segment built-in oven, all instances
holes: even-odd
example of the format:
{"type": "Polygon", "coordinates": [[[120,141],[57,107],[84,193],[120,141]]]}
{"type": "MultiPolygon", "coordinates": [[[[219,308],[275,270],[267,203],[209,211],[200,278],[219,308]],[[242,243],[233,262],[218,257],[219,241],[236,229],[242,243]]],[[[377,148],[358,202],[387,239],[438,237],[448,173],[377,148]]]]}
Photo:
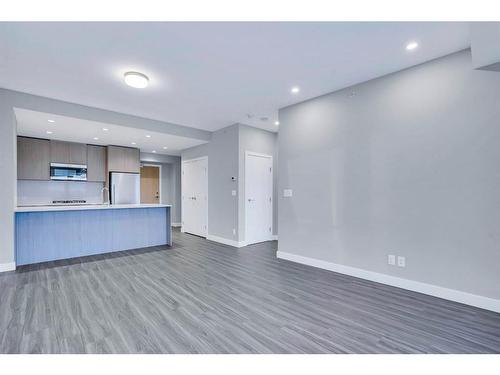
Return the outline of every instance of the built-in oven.
{"type": "Polygon", "coordinates": [[[50,176],[51,180],[59,180],[82,181],[87,181],[87,165],[72,164],[52,163],[50,165],[50,176]]]}

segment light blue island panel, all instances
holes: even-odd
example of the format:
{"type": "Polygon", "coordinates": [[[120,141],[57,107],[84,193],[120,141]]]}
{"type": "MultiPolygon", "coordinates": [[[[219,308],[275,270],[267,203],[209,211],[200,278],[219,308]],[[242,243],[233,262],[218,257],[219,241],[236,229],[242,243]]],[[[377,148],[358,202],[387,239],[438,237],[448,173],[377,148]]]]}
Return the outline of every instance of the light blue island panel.
{"type": "Polygon", "coordinates": [[[23,212],[17,212],[15,217],[16,225],[16,265],[22,265],[69,258],[162,245],[171,245],[170,207],[156,207],[154,208],[106,209],[61,211],[23,212]]]}

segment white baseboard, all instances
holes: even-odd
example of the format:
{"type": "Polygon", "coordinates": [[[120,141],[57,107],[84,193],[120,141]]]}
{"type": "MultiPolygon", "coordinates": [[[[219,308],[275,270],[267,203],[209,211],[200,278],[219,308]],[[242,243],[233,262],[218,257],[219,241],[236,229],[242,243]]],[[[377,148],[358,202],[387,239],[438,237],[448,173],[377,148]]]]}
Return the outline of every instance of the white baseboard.
{"type": "Polygon", "coordinates": [[[225,238],[212,235],[209,235],[206,237],[208,241],[209,240],[220,243],[239,248],[243,247],[247,245],[245,241],[238,241],[227,239],[225,238]]]}
{"type": "Polygon", "coordinates": [[[182,224],[180,223],[171,223],[171,226],[174,227],[181,227],[182,224]]]}
{"type": "Polygon", "coordinates": [[[406,279],[343,265],[280,251],[277,251],[277,258],[283,259],[315,267],[372,281],[441,298],[469,305],[496,312],[500,312],[500,300],[442,287],[406,279]]]}
{"type": "Polygon", "coordinates": [[[10,262],[12,263],[0,263],[0,272],[3,272],[12,271],[16,269],[16,263],[14,262],[10,262]]]}

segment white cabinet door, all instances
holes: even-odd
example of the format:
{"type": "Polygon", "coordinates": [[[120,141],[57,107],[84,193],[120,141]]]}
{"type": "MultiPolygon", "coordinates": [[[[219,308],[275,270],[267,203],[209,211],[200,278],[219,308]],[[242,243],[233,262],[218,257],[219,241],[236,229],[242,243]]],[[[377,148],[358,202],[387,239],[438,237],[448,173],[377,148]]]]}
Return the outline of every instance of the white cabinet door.
{"type": "Polygon", "coordinates": [[[207,200],[208,190],[208,178],[207,157],[199,159],[184,161],[182,167],[182,231],[193,234],[205,237],[207,236],[207,216],[208,204],[207,200]]]}
{"type": "Polygon", "coordinates": [[[248,244],[272,240],[272,219],[273,213],[272,204],[273,186],[272,157],[267,155],[263,155],[247,152],[245,158],[245,229],[245,240],[248,244]]]}

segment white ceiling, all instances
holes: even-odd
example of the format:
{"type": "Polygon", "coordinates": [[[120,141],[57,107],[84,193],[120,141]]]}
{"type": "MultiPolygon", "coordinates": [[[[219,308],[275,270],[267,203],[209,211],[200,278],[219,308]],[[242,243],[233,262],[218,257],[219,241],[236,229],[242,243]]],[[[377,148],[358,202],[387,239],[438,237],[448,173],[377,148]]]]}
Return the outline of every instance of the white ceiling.
{"type": "Polygon", "coordinates": [[[16,118],[18,135],[40,138],[61,140],[81,143],[101,145],[118,145],[138,148],[143,152],[155,152],[159,154],[180,155],[181,150],[205,143],[204,141],[134,128],[79,119],[23,109],[14,108],[16,118]],[[47,130],[53,133],[47,135],[47,130]],[[52,119],[54,122],[47,121],[52,119]]]}
{"type": "Polygon", "coordinates": [[[469,47],[469,25],[464,23],[219,23],[0,23],[0,87],[16,90],[87,105],[212,131],[238,122],[273,130],[279,108],[433,59],[469,47]],[[122,74],[130,69],[146,73],[152,81],[149,88],[141,90],[124,86],[122,74]],[[417,40],[421,46],[411,53],[404,49],[409,40],[417,40]],[[294,84],[301,87],[299,95],[291,95],[290,89],[294,84]],[[269,117],[266,123],[260,117],[269,117]]]}

